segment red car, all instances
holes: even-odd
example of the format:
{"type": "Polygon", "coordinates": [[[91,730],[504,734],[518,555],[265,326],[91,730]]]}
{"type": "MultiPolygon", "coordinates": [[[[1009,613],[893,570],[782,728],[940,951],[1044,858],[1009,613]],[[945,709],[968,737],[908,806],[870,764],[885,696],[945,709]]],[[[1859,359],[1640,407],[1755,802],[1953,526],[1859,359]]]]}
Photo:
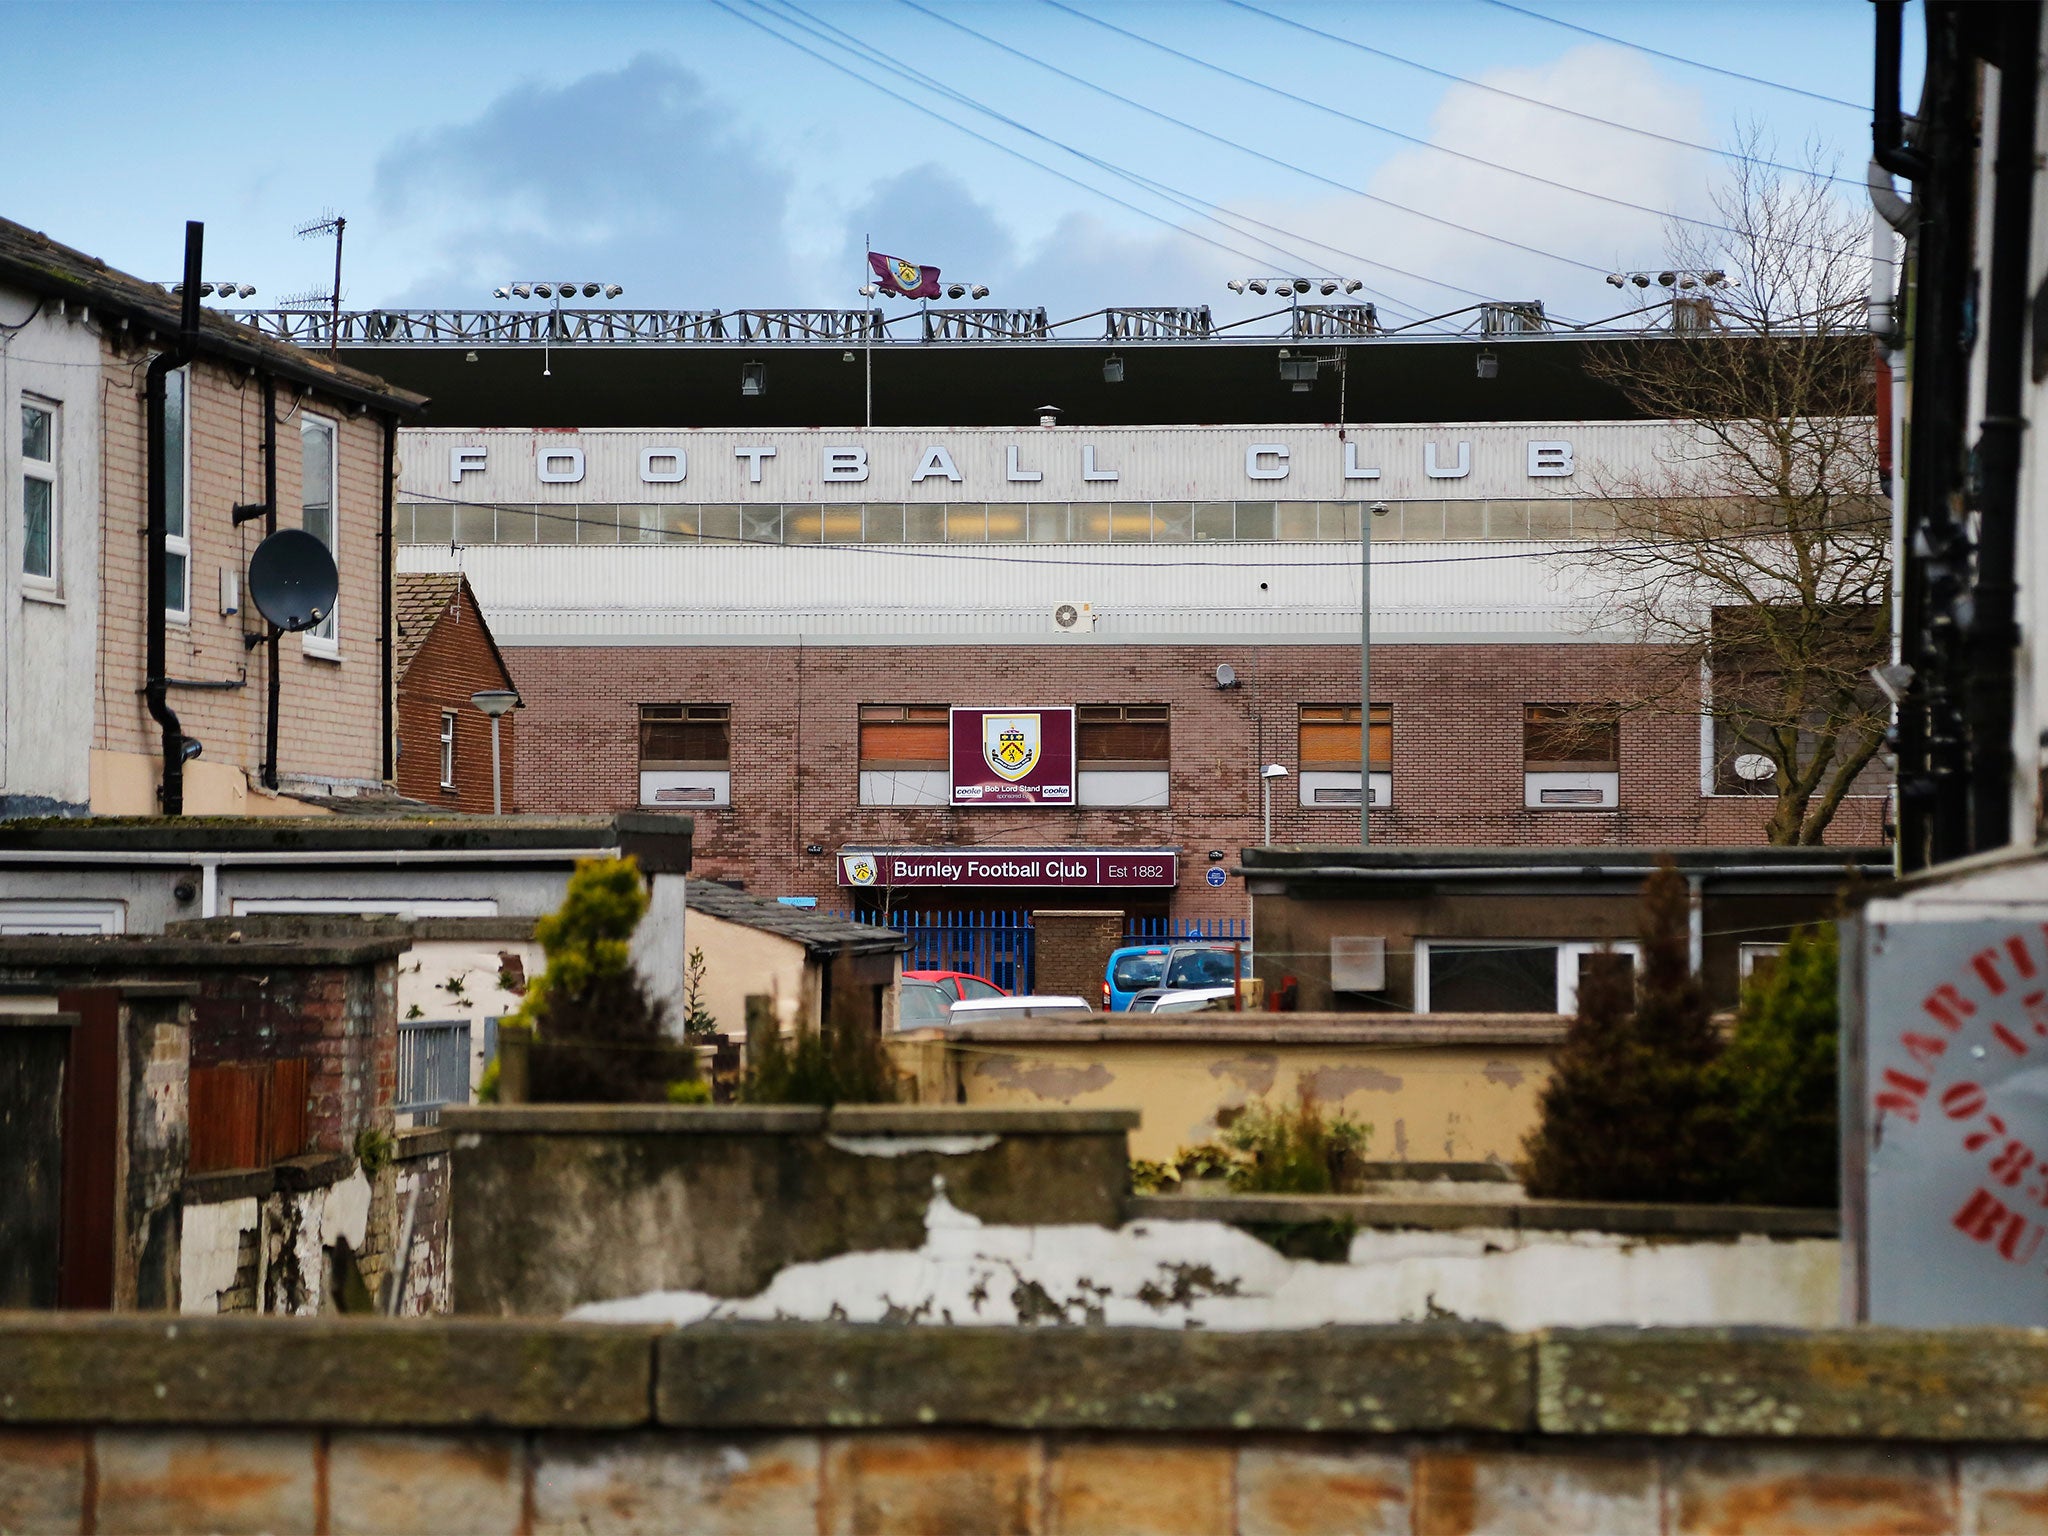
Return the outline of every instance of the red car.
{"type": "Polygon", "coordinates": [[[928,982],[938,985],[953,1000],[981,999],[1008,996],[1006,992],[984,978],[969,973],[947,970],[907,970],[902,973],[903,980],[928,982]]]}

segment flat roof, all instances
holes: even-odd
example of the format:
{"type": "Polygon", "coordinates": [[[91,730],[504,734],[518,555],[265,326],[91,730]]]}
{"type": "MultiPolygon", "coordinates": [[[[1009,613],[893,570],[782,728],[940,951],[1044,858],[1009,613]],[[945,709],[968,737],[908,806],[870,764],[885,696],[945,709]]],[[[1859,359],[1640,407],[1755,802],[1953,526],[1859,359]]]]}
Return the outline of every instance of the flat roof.
{"type": "Polygon", "coordinates": [[[639,838],[692,838],[695,823],[689,815],[625,811],[609,817],[395,815],[386,817],[91,817],[0,821],[0,864],[12,853],[160,854],[365,853],[385,851],[418,855],[446,852],[473,854],[609,849],[639,838]]]}

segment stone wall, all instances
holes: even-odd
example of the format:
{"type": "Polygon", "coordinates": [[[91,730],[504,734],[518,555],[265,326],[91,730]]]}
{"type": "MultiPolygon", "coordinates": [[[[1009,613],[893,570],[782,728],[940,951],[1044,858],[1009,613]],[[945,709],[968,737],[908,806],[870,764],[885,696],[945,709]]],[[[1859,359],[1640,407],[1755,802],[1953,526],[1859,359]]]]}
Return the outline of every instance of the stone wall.
{"type": "Polygon", "coordinates": [[[769,1325],[669,1331],[560,1325],[192,1320],[171,1331],[149,1320],[12,1317],[0,1322],[0,1529],[197,1531],[741,1532],[1392,1533],[1966,1533],[2037,1532],[2048,1512],[2048,1339],[2014,1331],[1591,1330],[1525,1335],[1446,1324],[1279,1335],[1118,1330],[996,1331],[769,1325]]]}

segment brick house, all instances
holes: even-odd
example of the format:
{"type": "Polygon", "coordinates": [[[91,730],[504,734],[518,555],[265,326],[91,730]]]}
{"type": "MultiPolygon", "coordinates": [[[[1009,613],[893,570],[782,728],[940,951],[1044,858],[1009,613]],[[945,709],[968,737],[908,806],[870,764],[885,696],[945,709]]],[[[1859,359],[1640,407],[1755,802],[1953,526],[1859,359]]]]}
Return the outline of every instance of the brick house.
{"type": "Polygon", "coordinates": [[[183,809],[194,814],[307,814],[324,797],[378,792],[390,778],[394,734],[389,579],[391,477],[396,426],[422,399],[209,312],[186,337],[178,297],[19,225],[0,219],[0,321],[10,326],[0,464],[0,815],[155,814],[160,808],[170,724],[153,715],[146,695],[150,576],[145,547],[151,454],[144,380],[152,358],[190,348],[189,362],[164,376],[164,706],[183,745],[183,809]],[[319,627],[270,641],[245,589],[249,556],[271,528],[305,528],[330,547],[339,573],[339,599],[319,627]]]}
{"type": "MultiPolygon", "coordinates": [[[[518,692],[469,584],[459,573],[404,573],[395,578],[398,748],[396,784],[400,794],[431,805],[487,815],[494,810],[492,721],[471,700],[480,691],[518,692]]],[[[515,810],[515,711],[502,715],[497,725],[503,811],[515,810]]]]}

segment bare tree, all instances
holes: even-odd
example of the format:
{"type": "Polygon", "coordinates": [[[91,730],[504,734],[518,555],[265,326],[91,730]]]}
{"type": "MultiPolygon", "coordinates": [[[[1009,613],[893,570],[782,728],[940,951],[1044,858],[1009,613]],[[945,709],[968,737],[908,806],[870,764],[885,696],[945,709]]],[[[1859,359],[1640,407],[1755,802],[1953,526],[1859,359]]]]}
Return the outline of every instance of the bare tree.
{"type": "Polygon", "coordinates": [[[1712,715],[1717,773],[1730,785],[1775,795],[1767,836],[1775,844],[1815,844],[1882,745],[1889,715],[1867,674],[1885,658],[1891,575],[1889,528],[1877,457],[1871,342],[1866,327],[1868,224],[1834,192],[1815,155],[1803,175],[1770,170],[1771,146],[1751,133],[1715,201],[1720,229],[1674,224],[1669,237],[1672,332],[1667,338],[1596,347],[1590,366],[1647,415],[1673,422],[1672,438],[1650,467],[1605,474],[1598,488],[1613,521],[1613,537],[1572,557],[1599,596],[1599,625],[1652,643],[1617,686],[1618,708],[1712,715]]]}

